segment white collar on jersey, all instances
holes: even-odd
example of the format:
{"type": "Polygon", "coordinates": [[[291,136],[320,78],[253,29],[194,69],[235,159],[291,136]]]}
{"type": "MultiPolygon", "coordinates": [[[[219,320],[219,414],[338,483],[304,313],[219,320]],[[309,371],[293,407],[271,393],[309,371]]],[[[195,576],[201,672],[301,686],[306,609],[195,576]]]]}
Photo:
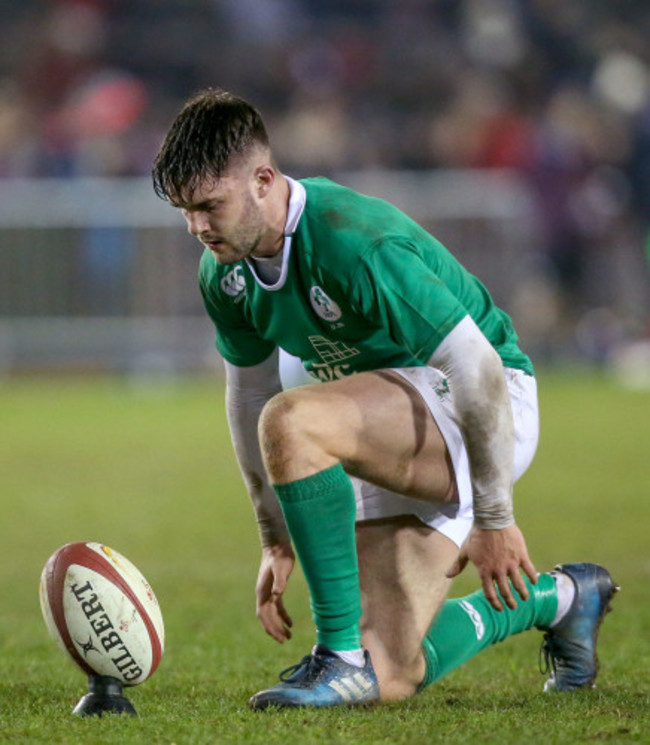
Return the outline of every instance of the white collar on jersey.
{"type": "Polygon", "coordinates": [[[268,259],[259,259],[247,258],[246,261],[255,279],[265,290],[279,290],[284,284],[288,270],[288,262],[291,250],[292,238],[304,209],[306,202],[306,191],[303,184],[285,175],[289,185],[290,193],[287,218],[284,231],[285,238],[282,250],[275,256],[268,259]]]}
{"type": "Polygon", "coordinates": [[[306,204],[306,191],[303,185],[299,182],[287,176],[285,176],[289,185],[290,191],[290,196],[288,210],[287,221],[285,227],[285,236],[291,236],[295,231],[300,218],[306,204]]]}

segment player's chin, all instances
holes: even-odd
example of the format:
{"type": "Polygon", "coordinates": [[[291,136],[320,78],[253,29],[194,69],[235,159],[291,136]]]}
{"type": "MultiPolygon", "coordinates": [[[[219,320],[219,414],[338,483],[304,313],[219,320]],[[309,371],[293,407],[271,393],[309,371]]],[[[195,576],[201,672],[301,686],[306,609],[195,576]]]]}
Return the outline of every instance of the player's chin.
{"type": "Polygon", "coordinates": [[[208,247],[213,256],[219,264],[226,265],[231,265],[240,261],[245,258],[246,254],[231,248],[220,245],[219,248],[208,247]]]}
{"type": "Polygon", "coordinates": [[[234,254],[232,251],[224,250],[221,248],[214,248],[211,246],[207,246],[213,256],[219,264],[228,265],[235,263],[240,260],[240,257],[234,254]]]}

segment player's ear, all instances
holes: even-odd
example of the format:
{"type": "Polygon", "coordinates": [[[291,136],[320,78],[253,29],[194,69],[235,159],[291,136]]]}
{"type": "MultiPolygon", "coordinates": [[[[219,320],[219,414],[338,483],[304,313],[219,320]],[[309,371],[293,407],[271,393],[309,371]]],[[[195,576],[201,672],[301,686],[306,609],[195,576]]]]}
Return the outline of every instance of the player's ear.
{"type": "Polygon", "coordinates": [[[271,189],[275,181],[276,175],[275,169],[269,164],[259,165],[255,170],[254,176],[257,193],[260,198],[265,197],[271,189]]]}

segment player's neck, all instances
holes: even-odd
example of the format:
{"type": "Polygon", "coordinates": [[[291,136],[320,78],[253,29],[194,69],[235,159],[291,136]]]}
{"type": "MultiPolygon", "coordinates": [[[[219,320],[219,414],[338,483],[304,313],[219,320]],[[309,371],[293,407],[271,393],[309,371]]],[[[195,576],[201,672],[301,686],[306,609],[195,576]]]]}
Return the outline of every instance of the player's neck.
{"type": "Polygon", "coordinates": [[[255,250],[251,255],[255,258],[270,258],[280,253],[284,247],[285,231],[289,210],[290,190],[288,181],[282,174],[278,173],[278,177],[273,187],[273,192],[268,201],[268,229],[255,250]]]}

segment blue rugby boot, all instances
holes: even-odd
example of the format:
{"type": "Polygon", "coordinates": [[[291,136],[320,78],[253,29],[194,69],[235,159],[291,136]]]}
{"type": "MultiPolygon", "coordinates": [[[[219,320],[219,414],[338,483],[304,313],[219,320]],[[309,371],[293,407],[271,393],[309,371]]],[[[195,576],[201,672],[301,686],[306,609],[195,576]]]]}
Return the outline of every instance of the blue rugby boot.
{"type": "Polygon", "coordinates": [[[541,649],[545,664],[542,673],[551,673],[544,686],[544,691],[571,691],[582,688],[594,687],[599,665],[596,649],[598,631],[606,613],[611,610],[610,601],[620,588],[616,586],[607,570],[599,565],[588,563],[576,563],[556,566],[555,571],[565,573],[575,584],[575,597],[566,615],[553,628],[544,628],[545,634],[541,649]]]}
{"type": "Polygon", "coordinates": [[[280,683],[251,697],[248,703],[252,709],[261,710],[271,707],[326,707],[340,705],[368,704],[379,700],[379,690],[377,678],[368,652],[364,651],[365,665],[361,668],[345,662],[323,645],[317,645],[311,654],[304,657],[301,662],[283,671],[280,675],[280,683]]]}

